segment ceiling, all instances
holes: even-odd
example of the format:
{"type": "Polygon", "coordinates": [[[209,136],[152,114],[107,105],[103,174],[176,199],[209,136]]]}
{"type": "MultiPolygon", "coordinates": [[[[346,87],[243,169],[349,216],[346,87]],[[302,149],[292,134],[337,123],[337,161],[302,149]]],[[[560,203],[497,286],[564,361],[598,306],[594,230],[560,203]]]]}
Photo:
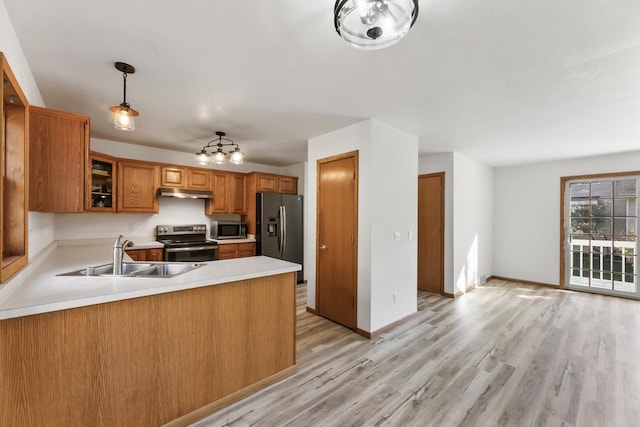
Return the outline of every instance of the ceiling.
{"type": "Polygon", "coordinates": [[[90,115],[92,137],[196,153],[221,130],[241,146],[247,161],[282,166],[306,160],[306,140],[371,117],[420,137],[419,153],[461,152],[494,166],[508,165],[640,149],[640,3],[636,0],[484,0],[420,0],[420,14],[410,33],[396,45],[377,51],[360,51],[343,42],[333,29],[333,0],[257,0],[123,1],[95,2],[83,0],[52,2],[36,0],[3,0],[47,107],[90,115]],[[127,101],[140,112],[134,133],[114,129],[108,107],[122,102],[122,74],[113,67],[118,60],[137,67],[127,81],[127,101]]]}

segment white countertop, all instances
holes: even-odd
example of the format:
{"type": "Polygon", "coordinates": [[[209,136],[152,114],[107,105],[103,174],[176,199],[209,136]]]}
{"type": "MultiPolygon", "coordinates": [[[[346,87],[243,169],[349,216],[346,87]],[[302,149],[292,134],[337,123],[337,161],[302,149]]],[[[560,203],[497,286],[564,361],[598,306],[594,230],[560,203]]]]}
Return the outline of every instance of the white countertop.
{"type": "Polygon", "coordinates": [[[170,292],[297,271],[301,269],[301,265],[272,258],[261,256],[207,262],[205,266],[171,278],[55,276],[56,274],[65,273],[91,266],[96,266],[111,263],[112,244],[95,244],[90,245],[58,246],[37,265],[31,273],[14,286],[4,285],[0,291],[0,320],[139,297],[170,292]]]}

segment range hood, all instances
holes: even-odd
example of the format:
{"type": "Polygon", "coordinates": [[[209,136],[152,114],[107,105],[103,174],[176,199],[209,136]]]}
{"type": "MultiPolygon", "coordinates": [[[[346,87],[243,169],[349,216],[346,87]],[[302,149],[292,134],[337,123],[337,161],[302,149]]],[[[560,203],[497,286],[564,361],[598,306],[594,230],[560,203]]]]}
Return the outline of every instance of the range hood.
{"type": "Polygon", "coordinates": [[[158,191],[160,196],[165,197],[187,198],[196,199],[212,199],[213,195],[212,191],[208,190],[201,190],[187,189],[164,187],[160,187],[158,191]]]}

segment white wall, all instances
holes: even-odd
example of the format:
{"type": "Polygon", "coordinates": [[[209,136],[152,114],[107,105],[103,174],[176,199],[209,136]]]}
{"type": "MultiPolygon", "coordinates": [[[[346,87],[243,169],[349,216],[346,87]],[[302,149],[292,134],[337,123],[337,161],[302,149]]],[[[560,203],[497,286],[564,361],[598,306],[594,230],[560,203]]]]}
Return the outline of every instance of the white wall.
{"type": "Polygon", "coordinates": [[[454,286],[453,293],[464,292],[470,285],[479,285],[481,276],[487,277],[492,274],[493,256],[493,168],[459,153],[454,153],[453,206],[453,260],[454,286]]]}
{"type": "Polygon", "coordinates": [[[454,286],[453,275],[453,253],[454,249],[453,240],[453,188],[454,166],[454,158],[453,153],[443,153],[420,156],[419,161],[419,174],[427,174],[441,172],[445,172],[445,205],[444,256],[444,290],[448,293],[453,293],[454,286]]]}
{"type": "Polygon", "coordinates": [[[627,153],[532,164],[494,169],[494,217],[493,274],[504,277],[538,282],[555,285],[559,285],[560,255],[560,177],[568,176],[633,171],[640,171],[640,151],[627,153]]]}
{"type": "Polygon", "coordinates": [[[360,205],[360,209],[367,209],[371,211],[371,323],[369,331],[374,331],[417,311],[417,207],[418,137],[372,120],[371,167],[370,185],[371,191],[370,206],[360,205]],[[399,232],[399,240],[395,240],[394,234],[399,232]],[[390,154],[389,146],[394,147],[390,154]],[[394,293],[397,299],[394,304],[394,293]]]}
{"type": "MultiPolygon", "coordinates": [[[[4,2],[0,0],[0,49],[4,54],[16,78],[28,101],[32,105],[45,106],[44,102],[18,40],[15,32],[5,7],[4,2]]],[[[30,260],[44,248],[53,242],[54,230],[54,215],[45,213],[29,212],[28,224],[29,256],[30,260]]]]}
{"type": "Polygon", "coordinates": [[[359,154],[358,225],[358,274],[357,327],[366,331],[374,331],[406,316],[416,311],[417,248],[415,238],[408,241],[408,232],[412,231],[414,237],[417,226],[417,137],[372,120],[368,120],[328,134],[309,140],[307,174],[305,194],[307,218],[307,241],[305,247],[305,267],[309,275],[307,289],[307,306],[316,307],[315,294],[316,244],[316,166],[319,159],[357,150],[359,154]],[[389,142],[393,140],[393,156],[389,157],[389,142]],[[400,231],[400,241],[394,241],[394,231],[400,231]],[[397,303],[393,303],[393,292],[397,292],[397,303]]]}

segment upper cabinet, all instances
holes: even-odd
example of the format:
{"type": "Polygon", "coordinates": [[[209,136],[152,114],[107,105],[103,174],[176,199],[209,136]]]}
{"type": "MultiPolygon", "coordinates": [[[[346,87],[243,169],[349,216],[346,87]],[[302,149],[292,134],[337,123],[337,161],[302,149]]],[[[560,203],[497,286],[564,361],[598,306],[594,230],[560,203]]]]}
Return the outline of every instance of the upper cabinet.
{"type": "Polygon", "coordinates": [[[279,175],[255,172],[248,174],[248,180],[252,183],[248,186],[255,188],[255,192],[267,192],[291,194],[297,194],[297,177],[279,175]]]}
{"type": "Polygon", "coordinates": [[[297,194],[297,177],[272,174],[257,172],[253,172],[246,175],[246,193],[245,198],[246,222],[249,234],[256,234],[256,193],[263,192],[293,194],[297,194]]]}
{"type": "Polygon", "coordinates": [[[86,188],[87,194],[86,199],[87,203],[85,208],[87,211],[100,212],[116,212],[116,188],[115,184],[117,159],[109,156],[97,153],[90,152],[86,178],[86,188]]]}
{"type": "Polygon", "coordinates": [[[246,214],[245,201],[245,174],[232,172],[213,170],[211,175],[212,177],[212,184],[210,188],[213,193],[213,199],[205,201],[205,211],[207,215],[216,214],[246,214]]]}
{"type": "Polygon", "coordinates": [[[0,180],[0,283],[4,283],[20,271],[28,263],[28,130],[28,102],[7,62],[4,56],[0,51],[0,74],[2,74],[2,84],[0,88],[0,96],[2,100],[0,107],[0,170],[3,179],[0,180]]]}
{"type": "Polygon", "coordinates": [[[161,187],[171,187],[187,189],[195,189],[210,190],[211,186],[211,171],[204,169],[197,169],[193,168],[169,165],[161,166],[161,187]]]}
{"type": "Polygon", "coordinates": [[[119,160],[117,166],[117,212],[146,213],[158,213],[158,201],[157,192],[160,182],[160,169],[159,165],[145,162],[130,160],[119,160]]]}
{"type": "Polygon", "coordinates": [[[45,212],[83,212],[85,207],[85,166],[87,159],[89,136],[89,117],[35,106],[29,106],[29,176],[30,180],[29,189],[29,210],[45,212]]]}

